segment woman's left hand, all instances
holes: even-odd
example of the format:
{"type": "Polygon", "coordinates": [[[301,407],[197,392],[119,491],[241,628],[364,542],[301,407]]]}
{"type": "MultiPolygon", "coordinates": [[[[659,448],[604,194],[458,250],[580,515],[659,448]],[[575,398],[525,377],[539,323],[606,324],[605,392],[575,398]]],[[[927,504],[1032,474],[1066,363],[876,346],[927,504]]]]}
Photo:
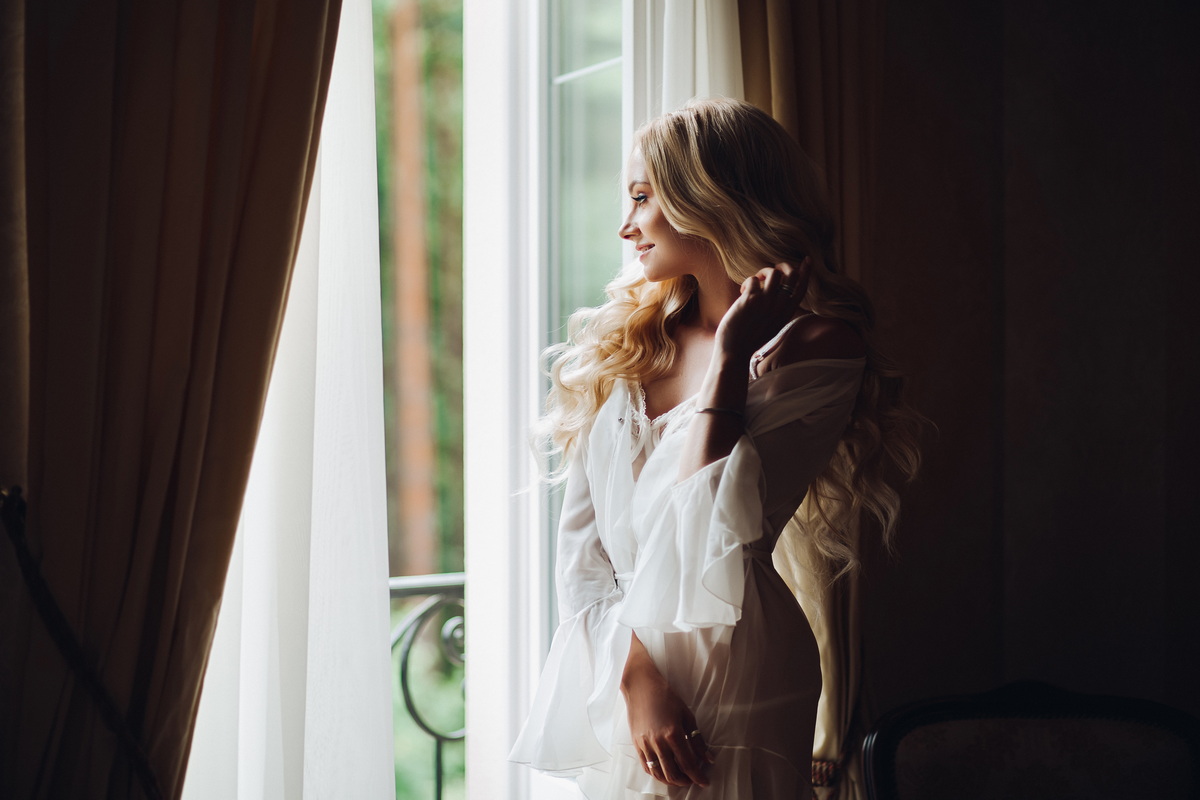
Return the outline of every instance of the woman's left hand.
{"type": "Polygon", "coordinates": [[[807,257],[796,267],[784,262],[763,269],[743,282],[740,296],[732,305],[723,318],[716,331],[717,346],[740,361],[748,361],[751,355],[774,336],[796,313],[807,292],[811,259],[807,257]]]}

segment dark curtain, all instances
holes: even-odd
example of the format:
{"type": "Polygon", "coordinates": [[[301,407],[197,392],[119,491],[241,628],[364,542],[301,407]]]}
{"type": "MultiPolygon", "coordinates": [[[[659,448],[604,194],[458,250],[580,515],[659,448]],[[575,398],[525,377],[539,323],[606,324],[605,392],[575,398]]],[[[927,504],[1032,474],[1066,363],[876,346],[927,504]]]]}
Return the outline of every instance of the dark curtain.
{"type": "Polygon", "coordinates": [[[1200,423],[1200,331],[1197,318],[1200,188],[1200,65],[1193,41],[1200,30],[1199,6],[1182,2],[979,2],[890,0],[885,4],[740,0],[747,98],[775,114],[826,169],[842,221],[847,270],[864,283],[878,306],[880,346],[900,361],[912,379],[912,402],[939,427],[926,441],[924,475],[906,494],[896,559],[870,550],[861,581],[864,706],[872,718],[902,703],[933,696],[984,690],[1017,679],[1039,679],[1080,691],[1145,697],[1200,715],[1200,584],[1192,574],[1200,559],[1200,423]]]}
{"type": "MultiPolygon", "coordinates": [[[[93,2],[6,3],[2,22],[0,180],[0,485],[25,487],[30,547],[67,620],[146,755],[165,797],[180,794],[196,709],[313,171],[340,10],[340,1],[97,0],[93,2]]],[[[137,777],[35,613],[7,542],[0,546],[0,795],[13,798],[142,797],[137,777]]]]}
{"type": "Polygon", "coordinates": [[[1134,7],[1113,2],[888,2],[878,158],[878,261],[867,284],[881,309],[883,339],[913,375],[915,402],[941,429],[927,444],[925,476],[907,497],[898,561],[874,563],[867,577],[865,644],[867,681],[880,712],[921,697],[986,689],[1016,679],[1041,679],[1073,690],[1150,698],[1200,715],[1200,585],[1191,573],[1200,559],[1200,471],[1197,467],[1200,339],[1196,312],[1200,160],[1200,71],[1193,39],[1200,27],[1195,4],[1157,0],[1134,7]]]}

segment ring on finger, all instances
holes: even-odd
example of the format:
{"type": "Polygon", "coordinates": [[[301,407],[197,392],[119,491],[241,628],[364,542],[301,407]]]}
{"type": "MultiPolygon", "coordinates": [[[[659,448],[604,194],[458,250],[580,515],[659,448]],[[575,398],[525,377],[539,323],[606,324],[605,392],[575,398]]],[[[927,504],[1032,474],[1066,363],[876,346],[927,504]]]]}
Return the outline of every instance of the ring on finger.
{"type": "Polygon", "coordinates": [[[656,761],[652,760],[648,760],[645,762],[647,769],[652,771],[657,768],[658,765],[656,761]]]}

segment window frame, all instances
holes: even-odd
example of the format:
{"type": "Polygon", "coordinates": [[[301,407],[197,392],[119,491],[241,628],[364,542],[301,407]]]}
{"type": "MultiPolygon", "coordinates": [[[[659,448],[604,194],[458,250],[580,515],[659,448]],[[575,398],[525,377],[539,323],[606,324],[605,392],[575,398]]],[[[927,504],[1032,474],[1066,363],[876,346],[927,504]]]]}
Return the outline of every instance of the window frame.
{"type": "MultiPolygon", "coordinates": [[[[501,800],[555,800],[579,797],[574,786],[509,762],[506,757],[526,716],[551,639],[553,543],[548,523],[548,499],[527,436],[540,411],[545,386],[537,363],[552,309],[546,299],[555,284],[549,270],[549,32],[548,0],[464,0],[464,457],[465,495],[467,787],[469,796],[501,800]]],[[[664,0],[622,0],[622,144],[627,153],[636,128],[656,112],[662,93],[655,86],[664,0]]],[[[622,259],[633,260],[633,248],[626,243],[622,259]]]]}
{"type": "Polygon", "coordinates": [[[535,579],[548,571],[549,555],[542,523],[536,466],[522,433],[537,416],[538,381],[535,359],[540,308],[534,300],[544,291],[544,165],[542,160],[545,101],[538,84],[545,62],[545,16],[538,2],[467,0],[464,4],[464,451],[466,607],[467,782],[469,795],[509,800],[532,797],[529,770],[506,760],[530,700],[548,635],[535,619],[549,603],[545,582],[535,579]]]}

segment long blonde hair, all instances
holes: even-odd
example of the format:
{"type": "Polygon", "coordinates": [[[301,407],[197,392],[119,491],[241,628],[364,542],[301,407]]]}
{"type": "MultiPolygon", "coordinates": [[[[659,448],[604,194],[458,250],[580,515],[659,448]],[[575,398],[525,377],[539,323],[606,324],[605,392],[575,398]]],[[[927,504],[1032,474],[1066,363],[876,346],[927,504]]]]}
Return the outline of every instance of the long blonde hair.
{"type": "MultiPolygon", "coordinates": [[[[903,403],[903,376],[872,346],[873,310],[861,285],[838,272],[834,244],[834,222],[817,169],[780,124],[753,105],[726,99],[695,100],[646,124],[636,136],[650,182],[668,222],[683,235],[702,239],[714,248],[731,280],[739,283],[765,265],[812,259],[805,306],[818,315],[841,319],[853,326],[866,343],[866,369],[851,419],[829,467],[811,483],[799,521],[827,565],[826,575],[837,575],[858,564],[852,531],[863,511],[878,522],[885,543],[890,543],[899,511],[898,483],[912,480],[918,469],[921,416],[903,403]]],[[[567,342],[546,350],[552,386],[539,433],[568,459],[619,378],[650,382],[669,370],[677,353],[671,334],[692,309],[697,285],[690,276],[653,283],[646,280],[637,262],[624,269],[606,288],[608,301],[596,308],[582,308],[569,318],[567,342]]]]}

